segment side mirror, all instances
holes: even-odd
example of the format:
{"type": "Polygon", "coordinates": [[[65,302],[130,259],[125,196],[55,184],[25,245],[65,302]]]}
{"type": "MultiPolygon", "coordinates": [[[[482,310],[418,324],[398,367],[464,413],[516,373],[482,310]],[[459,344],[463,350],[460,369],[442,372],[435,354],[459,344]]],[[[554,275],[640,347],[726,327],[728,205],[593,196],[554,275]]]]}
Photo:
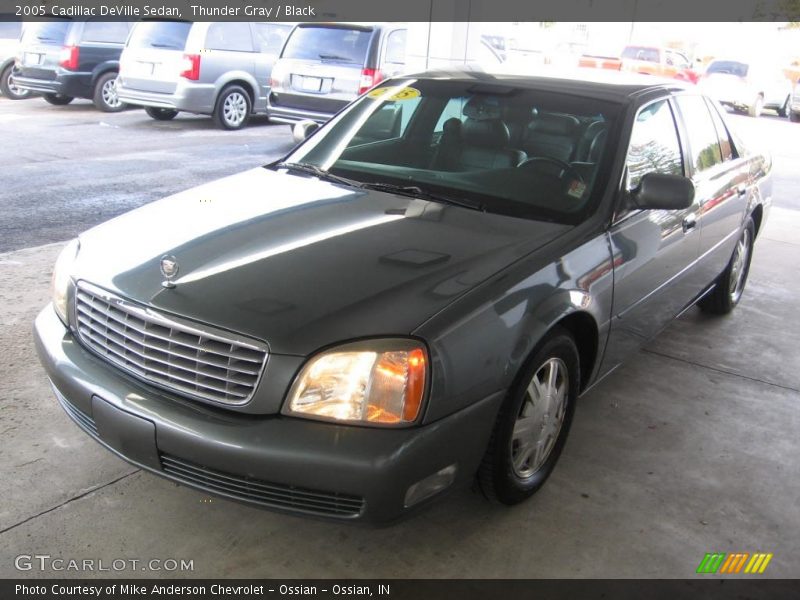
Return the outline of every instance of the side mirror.
{"type": "Polygon", "coordinates": [[[638,185],[631,193],[631,199],[636,208],[645,209],[677,210],[689,208],[693,203],[695,191],[692,181],[684,176],[654,173],[650,173],[643,176],[638,185]]]}
{"type": "Polygon", "coordinates": [[[315,131],[319,128],[319,124],[311,120],[303,120],[293,125],[292,132],[295,143],[300,143],[306,139],[315,131]]]}

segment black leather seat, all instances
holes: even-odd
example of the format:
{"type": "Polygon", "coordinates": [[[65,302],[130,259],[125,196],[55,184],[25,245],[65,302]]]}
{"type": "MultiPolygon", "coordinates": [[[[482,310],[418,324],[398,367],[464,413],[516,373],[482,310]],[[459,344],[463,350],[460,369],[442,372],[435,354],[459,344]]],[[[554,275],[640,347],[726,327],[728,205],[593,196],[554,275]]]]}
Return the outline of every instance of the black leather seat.
{"type": "Polygon", "coordinates": [[[523,150],[530,156],[549,157],[568,162],[573,158],[577,142],[576,137],[580,122],[575,117],[568,115],[540,112],[528,125],[523,141],[523,150]]]}
{"type": "Polygon", "coordinates": [[[597,162],[604,142],[607,131],[607,123],[604,121],[592,121],[584,130],[576,150],[574,159],[577,161],[590,162],[597,162]]]}
{"type": "Polygon", "coordinates": [[[457,119],[450,119],[445,124],[438,151],[433,161],[432,168],[440,170],[467,171],[471,170],[511,168],[519,165],[526,157],[524,152],[509,148],[510,136],[508,127],[500,117],[502,107],[490,98],[474,97],[464,105],[463,113],[466,118],[463,123],[457,119]]]}

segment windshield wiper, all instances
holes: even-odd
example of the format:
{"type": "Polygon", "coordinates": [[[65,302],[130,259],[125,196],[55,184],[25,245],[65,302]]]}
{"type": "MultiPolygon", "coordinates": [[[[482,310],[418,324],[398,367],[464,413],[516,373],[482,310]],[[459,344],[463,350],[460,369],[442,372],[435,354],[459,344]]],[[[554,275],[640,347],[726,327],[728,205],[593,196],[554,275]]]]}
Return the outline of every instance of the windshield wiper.
{"type": "Polygon", "coordinates": [[[352,62],[352,59],[349,57],[333,54],[322,53],[317,56],[322,60],[346,61],[352,62]]]}
{"type": "Polygon", "coordinates": [[[274,165],[275,168],[283,168],[292,171],[300,172],[312,175],[324,180],[345,185],[349,187],[363,187],[359,183],[353,180],[338,176],[315,165],[307,163],[280,162],[274,165]]]}
{"type": "Polygon", "coordinates": [[[466,200],[426,190],[418,186],[401,185],[373,182],[375,183],[360,183],[361,187],[391,193],[423,199],[446,204],[449,204],[478,211],[485,212],[486,208],[482,204],[470,202],[466,200]]]}

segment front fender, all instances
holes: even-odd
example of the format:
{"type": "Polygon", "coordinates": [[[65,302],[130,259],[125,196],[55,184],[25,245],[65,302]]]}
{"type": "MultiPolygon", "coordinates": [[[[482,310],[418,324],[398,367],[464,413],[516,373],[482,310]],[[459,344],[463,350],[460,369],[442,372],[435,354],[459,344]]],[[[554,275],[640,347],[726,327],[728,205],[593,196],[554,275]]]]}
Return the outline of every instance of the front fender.
{"type": "MultiPolygon", "coordinates": [[[[427,340],[431,348],[431,402],[426,415],[427,422],[442,418],[500,390],[506,390],[537,345],[551,329],[570,315],[580,312],[589,316],[596,326],[598,354],[602,353],[608,333],[613,294],[613,258],[607,236],[600,234],[574,247],[568,240],[557,240],[485,281],[418,328],[414,333],[427,340]]],[[[600,362],[600,355],[593,360],[596,367],[600,362]]]]}

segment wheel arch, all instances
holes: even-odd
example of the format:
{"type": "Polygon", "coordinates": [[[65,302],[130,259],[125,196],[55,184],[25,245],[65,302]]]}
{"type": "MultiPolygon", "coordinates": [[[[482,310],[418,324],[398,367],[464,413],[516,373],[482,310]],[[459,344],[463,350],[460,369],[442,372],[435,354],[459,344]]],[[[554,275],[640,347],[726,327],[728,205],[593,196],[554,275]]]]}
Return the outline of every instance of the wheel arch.
{"type": "Polygon", "coordinates": [[[216,97],[214,105],[216,107],[223,92],[228,88],[232,86],[239,86],[243,88],[248,95],[251,103],[251,112],[255,111],[255,104],[256,94],[253,83],[247,79],[242,77],[234,77],[219,86],[219,90],[216,97]]]}
{"type": "Polygon", "coordinates": [[[578,349],[581,384],[581,392],[588,387],[597,362],[599,346],[599,328],[595,319],[590,313],[583,311],[575,311],[563,317],[552,326],[546,335],[556,327],[561,327],[570,333],[578,349]]]}

